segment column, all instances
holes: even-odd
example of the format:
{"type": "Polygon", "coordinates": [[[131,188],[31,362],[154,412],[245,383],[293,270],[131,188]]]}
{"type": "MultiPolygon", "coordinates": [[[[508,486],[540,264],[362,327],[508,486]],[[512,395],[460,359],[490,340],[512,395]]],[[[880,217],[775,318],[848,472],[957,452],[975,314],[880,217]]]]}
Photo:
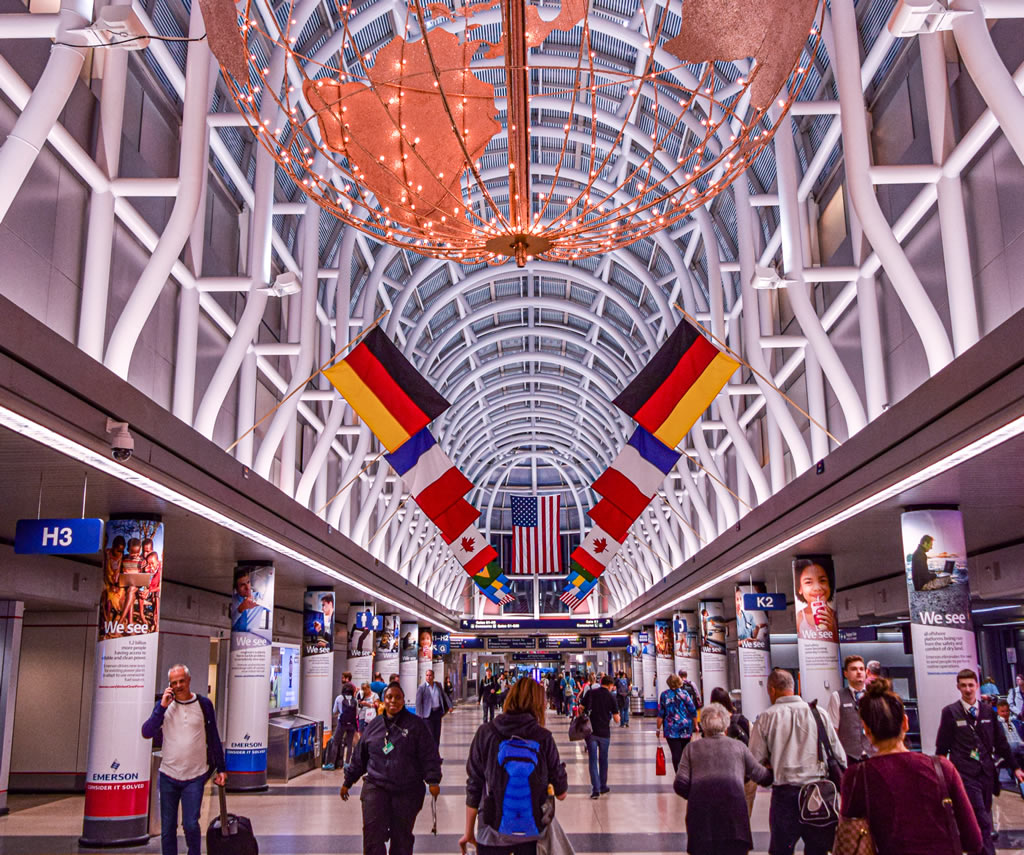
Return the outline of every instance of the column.
{"type": "Polygon", "coordinates": [[[299,711],[301,715],[320,720],[326,733],[330,732],[332,725],[333,687],[335,594],[332,588],[315,587],[307,589],[304,596],[303,637],[299,702],[299,711]]]}
{"type": "MultiPolygon", "coordinates": [[[[158,518],[140,516],[111,519],[106,526],[104,540],[103,587],[100,598],[99,632],[95,661],[95,682],[88,754],[82,845],[137,845],[147,842],[152,743],[141,736],[141,725],[152,712],[157,693],[157,666],[160,594],[164,539],[163,525],[158,518]]],[[[162,676],[161,690],[166,684],[166,675],[162,676]]]]}
{"type": "Polygon", "coordinates": [[[956,674],[963,669],[979,670],[975,636],[971,619],[966,549],[961,512],[954,509],[914,509],[901,514],[902,541],[907,581],[915,678],[923,752],[933,753],[942,707],[957,697],[956,674]]]}
{"type": "Polygon", "coordinates": [[[799,694],[807,701],[816,700],[824,708],[831,694],[843,686],[839,658],[839,643],[837,618],[834,600],[835,584],[835,569],[831,555],[814,555],[794,558],[793,564],[797,639],[800,674],[799,694]]]}
{"type": "Polygon", "coordinates": [[[719,687],[728,689],[727,657],[726,636],[727,628],[722,600],[708,600],[699,602],[699,618],[701,630],[701,650],[702,696],[705,703],[709,703],[712,690],[719,687]]]}
{"type": "Polygon", "coordinates": [[[640,702],[640,714],[643,715],[644,688],[644,673],[643,648],[640,631],[632,631],[630,635],[629,651],[631,656],[632,674],[632,684],[637,692],[640,702]]]}
{"type": "Polygon", "coordinates": [[[439,630],[432,633],[432,665],[435,681],[443,686],[445,675],[445,658],[450,652],[450,634],[439,630]]]}
{"type": "Polygon", "coordinates": [[[391,674],[398,674],[400,680],[400,653],[399,649],[401,632],[401,622],[400,615],[396,613],[390,613],[382,616],[382,629],[378,634],[373,669],[374,673],[380,673],[385,683],[390,682],[391,674]]]}
{"type": "Polygon", "coordinates": [[[417,665],[417,687],[425,682],[425,678],[426,672],[432,668],[433,652],[433,634],[431,628],[420,626],[418,636],[417,665]]]}
{"type": "Polygon", "coordinates": [[[368,683],[372,681],[372,670],[374,647],[374,614],[370,607],[351,605],[348,612],[347,669],[352,675],[352,681],[358,690],[364,682],[368,683]]]}
{"type": "Polygon", "coordinates": [[[653,626],[644,626],[641,634],[643,675],[642,694],[644,705],[644,716],[656,716],[658,703],[657,682],[657,673],[654,634],[653,626]]]}
{"type": "Polygon", "coordinates": [[[419,628],[417,622],[402,622],[400,632],[399,674],[407,709],[415,711],[415,696],[418,685],[417,661],[419,628]]]}
{"type": "Polygon", "coordinates": [[[673,665],[677,674],[681,671],[687,673],[687,679],[691,680],[695,686],[700,686],[700,649],[697,617],[695,612],[676,612],[673,616],[673,665]]]}
{"type": "Polygon", "coordinates": [[[17,691],[24,604],[19,601],[0,601],[0,816],[8,814],[7,797],[9,781],[15,706],[17,691]]]}
{"type": "Polygon", "coordinates": [[[767,693],[767,678],[771,670],[769,625],[767,612],[760,610],[747,610],[743,604],[744,593],[767,593],[767,588],[764,582],[754,582],[748,585],[737,585],[735,594],[737,622],[737,640],[742,712],[751,722],[770,705],[767,693]]]}
{"type": "Polygon", "coordinates": [[[672,632],[672,621],[668,619],[656,619],[654,623],[654,641],[656,660],[656,698],[660,698],[661,693],[668,689],[667,679],[674,671],[672,632]]]}
{"type": "Polygon", "coordinates": [[[274,566],[259,562],[241,562],[236,565],[233,575],[233,592],[229,612],[231,627],[228,685],[228,709],[225,745],[227,788],[231,791],[263,790],[267,785],[267,753],[269,729],[269,689],[271,682],[271,661],[275,576],[274,566]]]}

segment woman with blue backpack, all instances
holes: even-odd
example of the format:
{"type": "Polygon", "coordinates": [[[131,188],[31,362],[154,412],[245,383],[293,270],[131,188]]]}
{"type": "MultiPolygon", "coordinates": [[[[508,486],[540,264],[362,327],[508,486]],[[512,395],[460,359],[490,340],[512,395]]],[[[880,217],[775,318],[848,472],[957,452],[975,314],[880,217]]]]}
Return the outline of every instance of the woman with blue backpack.
{"type": "Polygon", "coordinates": [[[543,688],[531,678],[524,678],[515,683],[507,694],[501,714],[478,729],[471,745],[467,765],[466,831],[459,842],[463,854],[469,845],[475,845],[479,855],[536,855],[538,840],[554,831],[554,804],[549,799],[549,786],[558,800],[564,799],[568,791],[567,775],[552,735],[544,726],[545,700],[543,688]]]}

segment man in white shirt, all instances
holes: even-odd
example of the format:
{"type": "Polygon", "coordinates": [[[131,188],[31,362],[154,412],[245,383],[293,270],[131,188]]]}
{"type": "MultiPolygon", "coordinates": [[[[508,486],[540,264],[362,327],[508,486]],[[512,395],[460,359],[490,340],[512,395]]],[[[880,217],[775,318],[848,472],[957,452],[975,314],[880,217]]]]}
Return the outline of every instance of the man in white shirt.
{"type": "Polygon", "coordinates": [[[441,724],[443,716],[450,710],[451,706],[446,694],[439,685],[435,682],[433,670],[427,670],[425,674],[425,683],[419,686],[416,695],[416,714],[421,718],[425,719],[429,730],[434,738],[435,744],[439,747],[441,735],[441,724]]]}
{"type": "MultiPolygon", "coordinates": [[[[776,667],[767,678],[767,690],[772,706],[758,716],[751,729],[749,748],[756,759],[774,771],[769,821],[771,832],[769,855],[792,855],[797,841],[803,838],[805,855],[827,855],[834,841],[835,826],[815,826],[800,821],[799,794],[802,785],[828,777],[825,762],[818,759],[818,727],[810,706],[795,693],[795,682],[791,673],[776,667]]],[[[821,716],[832,753],[845,766],[846,754],[827,716],[821,716]]]]}
{"type": "Polygon", "coordinates": [[[1007,701],[998,701],[997,708],[998,723],[1004,729],[1010,749],[1019,767],[1024,768],[1024,743],[1011,718],[1011,710],[1007,701]]]}
{"type": "Polygon", "coordinates": [[[849,655],[844,660],[843,674],[848,685],[833,693],[830,697],[827,710],[830,718],[850,762],[856,762],[875,752],[863,729],[859,713],[858,704],[864,693],[867,673],[863,658],[858,655],[849,655]]]}
{"type": "Polygon", "coordinates": [[[1009,691],[1006,699],[1010,710],[1014,717],[1019,720],[1024,719],[1024,674],[1017,674],[1014,687],[1009,691]]]}
{"type": "Polygon", "coordinates": [[[168,685],[150,717],[142,726],[143,738],[162,740],[162,759],[159,771],[159,788],[161,819],[161,855],[177,855],[177,835],[178,809],[180,804],[188,855],[200,855],[202,838],[199,821],[204,787],[212,768],[215,772],[214,782],[222,787],[226,780],[224,752],[217,729],[214,707],[208,698],[192,693],[190,686],[190,672],[186,665],[171,666],[168,673],[168,685]]]}

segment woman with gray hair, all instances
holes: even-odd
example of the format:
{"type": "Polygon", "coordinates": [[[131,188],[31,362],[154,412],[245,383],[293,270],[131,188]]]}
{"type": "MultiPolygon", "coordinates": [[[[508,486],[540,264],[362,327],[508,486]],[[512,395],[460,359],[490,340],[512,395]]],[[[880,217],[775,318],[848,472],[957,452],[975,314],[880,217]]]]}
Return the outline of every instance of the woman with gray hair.
{"type": "Polygon", "coordinates": [[[690,742],[683,752],[674,783],[676,793],[689,801],[686,817],[687,851],[693,855],[746,855],[753,846],[744,791],[744,781],[750,779],[763,786],[770,785],[772,772],[758,763],[747,747],[741,742],[726,736],[731,717],[726,707],[713,702],[701,710],[700,723],[704,738],[690,742]]]}

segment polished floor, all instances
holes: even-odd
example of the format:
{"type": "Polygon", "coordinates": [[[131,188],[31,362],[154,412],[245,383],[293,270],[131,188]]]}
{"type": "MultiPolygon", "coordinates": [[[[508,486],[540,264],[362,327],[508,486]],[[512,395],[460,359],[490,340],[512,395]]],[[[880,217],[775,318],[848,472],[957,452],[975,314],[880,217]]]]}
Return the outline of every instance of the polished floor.
{"type": "MultiPolygon", "coordinates": [[[[671,777],[656,777],[654,761],[657,743],[653,719],[633,720],[630,729],[613,729],[610,753],[609,795],[591,801],[586,752],[566,738],[567,719],[552,714],[548,724],[555,734],[569,774],[570,796],[557,804],[557,816],[578,853],[652,854],[685,852],[685,802],[671,791],[671,777]]],[[[361,853],[360,808],[357,798],[344,803],[337,797],[342,773],[317,770],[301,776],[286,784],[273,784],[266,793],[229,797],[229,811],[251,817],[262,852],[268,855],[357,855],[361,853]]],[[[52,855],[84,851],[78,845],[83,807],[82,796],[14,796],[10,797],[10,814],[0,819],[0,855],[52,855]]],[[[458,853],[457,842],[464,825],[464,764],[472,736],[481,719],[476,706],[461,706],[444,723],[442,742],[445,774],[437,804],[437,836],[431,834],[432,819],[429,798],[416,824],[417,853],[458,853]]],[[[1024,847],[1024,801],[1011,791],[997,800],[1000,823],[999,853],[1021,852],[1024,847]]],[[[752,821],[756,854],[765,853],[768,845],[768,791],[758,791],[752,821]]],[[[202,822],[204,828],[216,809],[212,786],[204,803],[202,822]]],[[[153,838],[147,846],[116,851],[128,853],[160,853],[159,841],[153,838]]],[[[179,838],[179,852],[185,853],[184,840],[179,838]]]]}

